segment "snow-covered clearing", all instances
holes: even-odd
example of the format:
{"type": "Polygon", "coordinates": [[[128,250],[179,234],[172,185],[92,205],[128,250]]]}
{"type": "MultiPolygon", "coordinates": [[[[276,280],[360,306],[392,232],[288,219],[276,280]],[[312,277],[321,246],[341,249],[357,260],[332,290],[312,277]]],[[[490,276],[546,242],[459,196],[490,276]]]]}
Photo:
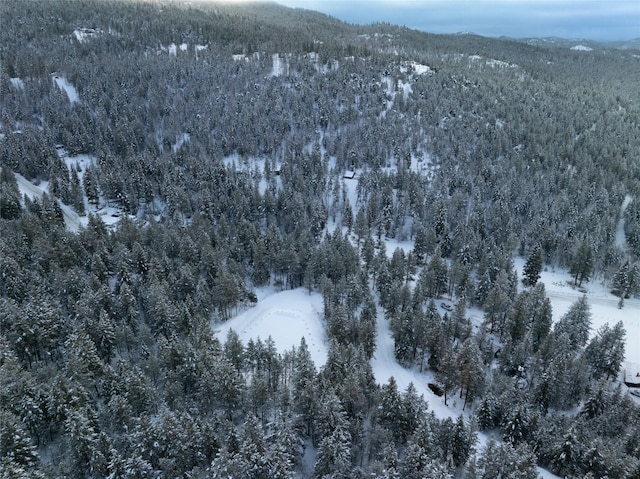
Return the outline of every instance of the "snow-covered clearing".
{"type": "Polygon", "coordinates": [[[410,83],[406,83],[401,80],[398,80],[398,89],[402,91],[403,99],[405,102],[407,101],[409,96],[413,91],[410,83]]]}
{"type": "Polygon", "coordinates": [[[487,65],[494,68],[514,68],[518,66],[510,63],[499,60],[494,59],[490,59],[486,61],[486,65],[487,65]]]}
{"type": "Polygon", "coordinates": [[[196,58],[198,58],[198,53],[204,50],[208,49],[208,45],[204,45],[196,44],[194,48],[196,58]]]}
{"type": "Polygon", "coordinates": [[[421,64],[414,61],[409,62],[405,62],[400,68],[401,73],[406,73],[411,68],[415,74],[420,75],[429,74],[427,75],[431,75],[435,72],[427,65],[421,64]]]}
{"type": "MultiPolygon", "coordinates": [[[[640,363],[640,350],[637,346],[640,342],[640,300],[631,298],[624,301],[624,308],[618,309],[619,298],[610,293],[607,287],[598,280],[583,283],[581,288],[572,287],[572,277],[566,270],[546,268],[541,274],[540,282],[544,283],[546,293],[552,304],[554,322],[558,321],[581,296],[586,295],[591,308],[591,336],[595,335],[600,327],[607,323],[611,326],[622,320],[626,333],[626,362],[640,363]]],[[[514,262],[519,275],[522,277],[522,268],[525,262],[524,258],[516,258],[514,262]]]]}
{"type": "Polygon", "coordinates": [[[79,96],[77,91],[75,87],[64,77],[57,74],[53,74],[53,80],[60,89],[66,92],[67,95],[71,104],[73,104],[79,101],[79,96]]]}
{"type": "Polygon", "coordinates": [[[188,47],[187,43],[182,43],[179,45],[174,44],[176,43],[172,43],[167,46],[168,47],[161,46],[161,50],[163,51],[167,51],[171,56],[177,56],[177,52],[178,48],[181,51],[186,51],[188,47]]]}
{"type": "Polygon", "coordinates": [[[259,299],[257,304],[223,324],[213,324],[214,329],[218,337],[223,343],[230,329],[235,330],[245,345],[249,339],[266,341],[271,336],[278,351],[282,353],[300,345],[300,340],[304,337],[313,360],[317,367],[324,365],[327,359],[328,351],[324,330],[323,313],[323,297],[318,293],[309,294],[307,290],[301,288],[297,289],[278,292],[273,289],[261,289],[255,292],[259,299]]]}

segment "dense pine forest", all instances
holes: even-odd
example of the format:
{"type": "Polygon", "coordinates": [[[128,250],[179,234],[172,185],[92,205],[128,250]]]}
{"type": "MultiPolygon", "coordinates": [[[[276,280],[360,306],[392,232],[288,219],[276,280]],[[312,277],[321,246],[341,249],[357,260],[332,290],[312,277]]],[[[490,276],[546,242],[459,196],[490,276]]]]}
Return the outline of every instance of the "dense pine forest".
{"type": "Polygon", "coordinates": [[[590,332],[590,305],[585,295],[557,322],[539,274],[546,268],[564,268],[574,288],[598,281],[619,297],[619,309],[640,295],[640,53],[593,44],[588,48],[461,35],[433,35],[387,24],[353,26],[312,11],[283,8],[273,3],[222,4],[105,0],[0,1],[0,477],[4,478],[536,478],[540,466],[562,477],[640,478],[640,408],[619,381],[627,334],[621,322],[590,332]],[[327,362],[315,365],[306,341],[281,352],[269,337],[244,343],[233,329],[221,340],[213,330],[258,303],[257,290],[296,290],[322,295],[327,362]],[[428,404],[442,399],[376,379],[372,368],[379,321],[389,322],[396,360],[406,368],[429,372],[444,403],[462,405],[463,413],[441,418],[428,404]],[[471,325],[468,308],[482,311],[481,327],[471,325]],[[518,276],[513,259],[524,258],[524,275],[518,276]]]}

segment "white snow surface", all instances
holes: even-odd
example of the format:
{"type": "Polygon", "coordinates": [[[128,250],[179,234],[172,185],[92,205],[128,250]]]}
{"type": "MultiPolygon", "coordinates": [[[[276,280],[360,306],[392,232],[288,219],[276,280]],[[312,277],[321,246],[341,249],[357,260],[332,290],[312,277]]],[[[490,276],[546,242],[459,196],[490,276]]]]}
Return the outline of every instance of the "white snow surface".
{"type": "Polygon", "coordinates": [[[583,45],[579,44],[572,47],[570,49],[574,51],[584,51],[586,52],[593,51],[593,48],[583,45]]]}
{"type": "Polygon", "coordinates": [[[284,74],[288,74],[288,62],[277,53],[272,55],[272,69],[271,76],[280,76],[284,74]]]}
{"type": "Polygon", "coordinates": [[[221,342],[224,342],[230,329],[235,330],[245,345],[249,339],[266,341],[271,336],[280,354],[299,345],[303,336],[316,367],[320,367],[326,363],[328,353],[323,316],[323,299],[320,293],[310,293],[302,288],[277,292],[271,288],[256,290],[259,300],[256,305],[244,311],[225,323],[213,325],[215,333],[221,342]]]}
{"type": "Polygon", "coordinates": [[[633,198],[627,194],[621,206],[620,215],[616,230],[616,234],[615,243],[618,247],[624,251],[627,248],[625,232],[624,231],[624,213],[626,209],[631,202],[633,198]]]}
{"type": "Polygon", "coordinates": [[[487,65],[494,68],[514,68],[517,66],[516,65],[506,62],[499,60],[493,59],[489,59],[486,61],[486,65],[487,65]]]}
{"type": "Polygon", "coordinates": [[[84,175],[86,169],[90,166],[95,165],[97,161],[96,157],[86,154],[81,154],[73,156],[68,156],[64,153],[59,150],[59,155],[63,158],[68,169],[70,170],[75,167],[79,178],[82,183],[84,175]]]}
{"type": "Polygon", "coordinates": [[[61,89],[65,91],[68,97],[71,104],[75,103],[79,101],[79,96],[77,91],[75,87],[64,77],[57,74],[53,74],[53,79],[57,86],[61,89]]]}
{"type": "MultiPolygon", "coordinates": [[[[38,185],[35,185],[16,172],[15,175],[18,185],[19,190],[21,195],[25,195],[31,199],[41,199],[44,193],[50,194],[47,191],[49,182],[42,182],[38,185]]],[[[86,226],[88,219],[87,217],[80,217],[72,208],[57,200],[62,211],[66,228],[71,231],[77,232],[82,227],[86,226]]]]}
{"type": "Polygon", "coordinates": [[[402,63],[399,70],[403,73],[407,74],[411,68],[410,78],[416,75],[425,75],[425,74],[430,76],[434,74],[434,71],[427,65],[423,64],[413,61],[408,61],[402,63]]]}
{"type": "Polygon", "coordinates": [[[18,90],[24,90],[24,83],[22,79],[17,77],[13,78],[10,78],[10,82],[13,87],[14,88],[18,90]]]}
{"type": "Polygon", "coordinates": [[[100,30],[89,28],[78,28],[73,31],[73,35],[80,43],[84,42],[102,32],[100,30]]]}
{"type": "MultiPolygon", "coordinates": [[[[636,298],[625,299],[623,309],[618,308],[619,298],[610,293],[609,289],[600,279],[582,283],[582,288],[576,288],[571,284],[573,279],[566,270],[547,267],[541,274],[540,282],[544,283],[547,296],[550,299],[553,311],[553,321],[557,322],[581,296],[586,295],[591,311],[591,337],[595,336],[599,328],[608,323],[612,328],[618,321],[622,321],[626,332],[626,339],[625,362],[632,363],[640,363],[640,348],[636,345],[640,344],[640,300],[636,298]]],[[[520,278],[522,278],[522,269],[526,260],[522,258],[516,258],[514,262],[520,278]]]]}
{"type": "Polygon", "coordinates": [[[190,140],[190,136],[189,134],[185,132],[177,138],[176,142],[172,145],[172,150],[174,153],[178,151],[182,146],[185,142],[189,142],[190,140]]]}

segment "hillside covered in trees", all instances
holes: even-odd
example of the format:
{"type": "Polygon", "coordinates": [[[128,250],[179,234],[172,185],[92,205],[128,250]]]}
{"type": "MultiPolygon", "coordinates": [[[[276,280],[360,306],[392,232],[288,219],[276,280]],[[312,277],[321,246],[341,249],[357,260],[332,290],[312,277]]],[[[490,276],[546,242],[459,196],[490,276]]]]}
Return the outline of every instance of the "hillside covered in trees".
{"type": "Polygon", "coordinates": [[[573,288],[599,281],[618,297],[620,309],[640,296],[640,51],[596,46],[590,51],[469,35],[432,35],[387,24],[352,26],[313,11],[287,9],[271,3],[239,4],[57,0],[44,2],[0,1],[0,466],[3,478],[286,478],[290,477],[339,478],[536,478],[538,465],[564,477],[640,477],[640,409],[619,382],[626,333],[621,322],[590,332],[590,306],[585,295],[557,322],[539,274],[546,267],[565,268],[573,288]],[[328,354],[325,365],[314,364],[306,341],[288,351],[278,351],[270,338],[243,343],[233,330],[221,342],[212,329],[255,304],[259,288],[321,293],[328,354]],[[437,417],[412,386],[401,390],[393,380],[379,385],[371,369],[378,321],[389,322],[396,360],[404,366],[432,374],[438,392],[465,405],[458,419],[437,417]],[[467,308],[482,311],[482,325],[472,327],[467,308]],[[525,258],[524,275],[518,278],[514,257],[525,258]],[[411,242],[411,249],[389,249],[393,242],[411,242]],[[442,297],[455,306],[443,311],[442,297]]]}

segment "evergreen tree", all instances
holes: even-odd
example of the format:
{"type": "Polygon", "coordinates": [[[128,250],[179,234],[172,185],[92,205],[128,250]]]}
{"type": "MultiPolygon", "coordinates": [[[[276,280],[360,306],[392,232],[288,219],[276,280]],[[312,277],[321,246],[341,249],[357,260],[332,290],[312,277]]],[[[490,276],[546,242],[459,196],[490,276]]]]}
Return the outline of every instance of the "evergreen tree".
{"type": "Polygon", "coordinates": [[[574,351],[584,346],[588,340],[591,323],[591,315],[590,306],[585,295],[572,304],[569,310],[563,315],[554,328],[554,334],[557,336],[563,334],[568,341],[568,347],[574,351]]]}
{"type": "Polygon", "coordinates": [[[594,265],[594,256],[593,249],[587,242],[582,242],[576,250],[571,261],[569,272],[574,277],[574,284],[579,287],[581,286],[583,281],[589,281],[594,265]]]}
{"type": "Polygon", "coordinates": [[[8,167],[4,166],[0,168],[0,218],[9,220],[17,218],[21,215],[20,193],[18,187],[17,181],[13,172],[8,167]]]}
{"type": "Polygon", "coordinates": [[[477,397],[482,395],[484,391],[486,381],[481,354],[476,342],[472,338],[468,338],[463,343],[458,354],[456,361],[459,372],[460,384],[460,399],[464,398],[463,409],[477,397]]]}
{"type": "Polygon", "coordinates": [[[351,436],[344,424],[339,424],[322,439],[318,448],[316,460],[314,467],[314,477],[321,479],[335,478],[336,479],[346,479],[350,478],[352,473],[351,456],[351,436]]]}
{"type": "Polygon", "coordinates": [[[315,434],[315,421],[319,405],[319,391],[315,367],[307,347],[305,339],[303,337],[298,348],[294,364],[294,370],[292,375],[293,397],[293,405],[294,409],[299,415],[305,427],[306,434],[313,437],[315,434]]]}
{"type": "Polygon", "coordinates": [[[523,283],[527,286],[535,286],[539,279],[543,264],[542,250],[539,245],[535,245],[527,259],[523,268],[523,283]]]}
{"type": "Polygon", "coordinates": [[[621,298],[622,303],[623,299],[628,297],[631,281],[630,277],[631,267],[630,262],[626,260],[614,275],[612,281],[612,292],[621,298]]]}
{"type": "Polygon", "coordinates": [[[559,443],[555,446],[553,456],[551,459],[551,464],[555,473],[566,475],[572,475],[580,472],[580,468],[579,461],[582,454],[582,449],[585,445],[576,434],[574,430],[570,430],[560,439],[559,443]]]}
{"type": "Polygon", "coordinates": [[[390,377],[388,383],[382,385],[380,393],[380,405],[378,411],[378,419],[381,425],[392,433],[395,440],[400,442],[404,442],[408,436],[410,432],[402,428],[403,402],[400,394],[397,388],[397,384],[394,377],[390,377]]]}
{"type": "Polygon", "coordinates": [[[36,469],[39,464],[39,457],[36,448],[31,442],[29,435],[17,417],[3,409],[0,412],[0,463],[5,472],[7,478],[16,477],[42,477],[36,469]]]}
{"type": "Polygon", "coordinates": [[[608,379],[616,377],[620,369],[625,356],[625,339],[626,333],[621,320],[611,329],[607,323],[599,329],[595,336],[588,344],[584,352],[585,358],[587,362],[591,367],[594,378],[599,379],[604,376],[608,379]]]}
{"type": "Polygon", "coordinates": [[[491,438],[486,445],[478,462],[478,469],[482,473],[478,476],[482,479],[492,479],[500,477],[518,479],[536,479],[538,476],[535,456],[525,445],[515,448],[508,443],[498,444],[491,438]]]}

